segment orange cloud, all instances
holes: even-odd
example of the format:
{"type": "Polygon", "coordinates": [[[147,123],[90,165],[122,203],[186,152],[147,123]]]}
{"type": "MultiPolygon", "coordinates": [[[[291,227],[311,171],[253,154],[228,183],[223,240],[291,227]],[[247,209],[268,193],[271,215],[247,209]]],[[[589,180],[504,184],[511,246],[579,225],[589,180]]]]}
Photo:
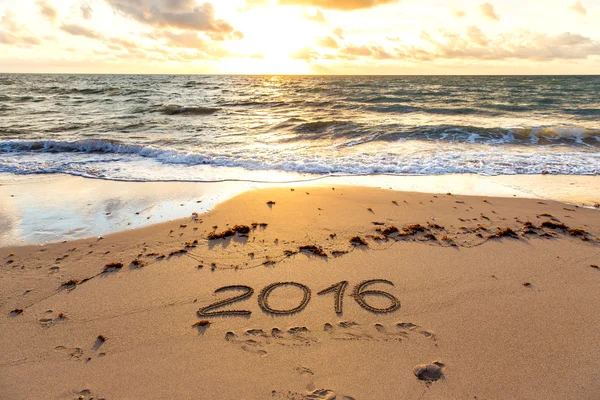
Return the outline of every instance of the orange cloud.
{"type": "Polygon", "coordinates": [[[353,10],[370,8],[386,4],[398,2],[400,0],[278,0],[278,4],[283,5],[313,6],[328,9],[347,10],[353,10]]]}
{"type": "Polygon", "coordinates": [[[92,18],[93,12],[93,11],[90,5],[86,3],[82,3],[80,6],[80,10],[82,15],[84,19],[88,20],[92,18]]]}
{"type": "Polygon", "coordinates": [[[295,52],[290,55],[290,58],[295,59],[306,60],[304,61],[310,62],[320,57],[318,53],[313,50],[309,48],[304,48],[295,52]]]}
{"type": "Polygon", "coordinates": [[[39,0],[35,2],[37,3],[36,4],[39,9],[41,14],[51,22],[54,23],[56,20],[58,16],[58,11],[52,5],[48,3],[44,0],[39,0]]]}
{"type": "Polygon", "coordinates": [[[471,26],[467,28],[467,37],[474,43],[481,46],[485,46],[488,45],[488,40],[483,33],[478,27],[474,26],[471,26]]]}
{"type": "Polygon", "coordinates": [[[445,32],[441,32],[434,37],[426,31],[421,33],[421,45],[402,45],[399,41],[396,48],[386,48],[377,44],[361,45],[348,44],[335,53],[329,53],[321,55],[314,52],[305,52],[303,57],[297,57],[312,62],[320,60],[351,60],[362,59],[385,60],[399,60],[413,62],[440,60],[476,60],[480,61],[503,60],[527,60],[540,61],[563,60],[579,60],[600,55],[600,42],[591,38],[576,34],[566,33],[555,35],[544,34],[523,30],[496,36],[492,38],[487,36],[478,27],[472,26],[467,28],[464,34],[445,32]]]}
{"type": "Polygon", "coordinates": [[[500,18],[496,13],[493,6],[489,3],[484,3],[479,7],[481,14],[485,17],[495,20],[500,20],[500,18]]]}
{"type": "Polygon", "coordinates": [[[0,32],[0,44],[8,45],[23,46],[39,45],[43,42],[38,38],[32,35],[30,31],[23,25],[17,22],[14,13],[8,11],[0,19],[0,26],[3,28],[0,32]]]}
{"type": "Polygon", "coordinates": [[[342,53],[352,56],[363,57],[369,56],[370,57],[381,60],[384,59],[391,59],[395,58],[395,56],[386,51],[383,47],[375,45],[370,45],[368,46],[364,45],[360,46],[350,45],[342,49],[342,53]]]}
{"type": "Polygon", "coordinates": [[[79,36],[86,37],[92,39],[98,39],[102,36],[90,29],[84,26],[76,24],[64,24],[59,28],[63,31],[75,36],[79,36]]]}
{"type": "Polygon", "coordinates": [[[142,23],[159,27],[168,27],[181,29],[225,34],[234,32],[234,28],[226,21],[216,18],[214,7],[209,3],[198,5],[195,0],[106,0],[107,3],[116,10],[142,23]]]}
{"type": "Polygon", "coordinates": [[[340,46],[339,45],[335,39],[330,36],[326,36],[328,37],[317,38],[316,42],[320,47],[331,48],[337,48],[340,46]]]}
{"type": "Polygon", "coordinates": [[[322,10],[317,9],[315,13],[316,14],[310,14],[306,12],[304,12],[303,16],[307,19],[315,22],[322,23],[326,23],[326,19],[324,15],[321,11],[322,10]]]}
{"type": "Polygon", "coordinates": [[[452,11],[452,15],[457,18],[462,18],[466,16],[466,12],[462,10],[454,9],[452,11]]]}
{"type": "Polygon", "coordinates": [[[587,10],[580,1],[578,1],[570,6],[569,8],[570,10],[583,16],[586,16],[587,14],[587,10]]]}

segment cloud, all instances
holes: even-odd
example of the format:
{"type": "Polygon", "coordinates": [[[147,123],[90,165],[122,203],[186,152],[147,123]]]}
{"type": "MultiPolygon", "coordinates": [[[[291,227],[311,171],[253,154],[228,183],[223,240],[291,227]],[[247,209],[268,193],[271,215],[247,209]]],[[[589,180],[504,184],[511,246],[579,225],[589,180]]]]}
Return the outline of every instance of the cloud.
{"type": "Polygon", "coordinates": [[[161,37],[167,39],[168,44],[172,47],[188,48],[201,49],[206,48],[210,45],[208,41],[198,36],[196,33],[187,31],[189,32],[178,33],[170,32],[165,32],[161,33],[161,37]]]}
{"type": "Polygon", "coordinates": [[[577,1],[577,2],[569,6],[569,8],[570,10],[583,16],[586,16],[587,14],[587,10],[580,1],[577,1]]]}
{"type": "Polygon", "coordinates": [[[7,11],[0,19],[0,25],[3,29],[0,32],[0,44],[8,45],[23,46],[39,45],[43,43],[39,38],[31,34],[31,32],[23,25],[18,23],[13,12],[7,11]]]}
{"type": "Polygon", "coordinates": [[[489,42],[488,40],[483,33],[478,27],[474,26],[471,26],[467,28],[467,36],[471,41],[472,42],[480,46],[487,46],[489,42]]]}
{"type": "Polygon", "coordinates": [[[466,12],[462,10],[454,9],[452,11],[452,15],[456,18],[462,18],[466,16],[466,12]]]}
{"type": "Polygon", "coordinates": [[[22,45],[39,45],[43,42],[36,37],[32,36],[18,36],[6,31],[0,30],[0,44],[21,46],[22,45]]]}
{"type": "Polygon", "coordinates": [[[93,14],[93,10],[90,5],[86,3],[82,3],[80,6],[81,13],[84,19],[89,20],[91,19],[93,14]]]}
{"type": "Polygon", "coordinates": [[[284,5],[312,6],[327,9],[346,10],[344,11],[371,8],[382,5],[398,2],[400,0],[278,0],[278,4],[284,5]]]}
{"type": "Polygon", "coordinates": [[[316,42],[320,47],[329,48],[338,48],[339,46],[338,42],[332,37],[330,36],[325,36],[327,37],[317,38],[316,42]]]}
{"type": "Polygon", "coordinates": [[[58,12],[56,8],[51,4],[48,3],[47,0],[39,0],[35,3],[37,7],[38,7],[41,14],[42,15],[51,22],[53,23],[57,20],[58,16],[58,12]]]}
{"type": "Polygon", "coordinates": [[[72,35],[86,37],[92,39],[100,39],[102,36],[93,30],[81,25],[75,24],[64,24],[59,28],[63,31],[72,35]]]}
{"type": "Polygon", "coordinates": [[[340,27],[338,27],[333,30],[334,35],[338,37],[338,38],[343,40],[344,39],[343,34],[344,36],[344,32],[342,28],[340,27]]]}
{"type": "MultiPolygon", "coordinates": [[[[142,50],[145,52],[152,52],[159,53],[170,59],[172,54],[176,54],[175,59],[185,62],[203,59],[217,60],[221,58],[262,58],[263,56],[259,54],[235,53],[229,51],[221,47],[220,43],[207,39],[196,32],[186,31],[173,31],[162,29],[157,29],[152,33],[144,36],[154,42],[154,47],[144,47],[133,44],[136,50],[142,50]]],[[[132,44],[125,42],[120,45],[131,52],[132,44]]],[[[105,45],[109,46],[115,42],[115,40],[109,39],[105,41],[105,45]]]]}
{"type": "Polygon", "coordinates": [[[24,30],[25,28],[16,21],[16,17],[14,13],[10,11],[7,11],[2,17],[0,20],[0,25],[10,32],[12,33],[16,33],[24,30]]]}
{"type": "Polygon", "coordinates": [[[204,3],[199,5],[193,0],[106,0],[108,4],[116,10],[142,23],[158,27],[166,27],[214,33],[224,35],[229,34],[234,32],[234,28],[226,21],[216,18],[214,7],[209,3],[204,3]]]}
{"type": "Polygon", "coordinates": [[[269,5],[270,4],[270,0],[246,0],[245,5],[239,9],[242,11],[247,11],[254,7],[264,7],[269,5]]]}
{"type": "Polygon", "coordinates": [[[505,60],[514,59],[541,61],[586,59],[591,56],[600,55],[600,41],[595,40],[578,34],[566,33],[551,35],[522,30],[498,36],[492,39],[487,37],[477,27],[468,27],[465,36],[452,33],[445,33],[437,39],[425,32],[421,36],[426,45],[419,47],[406,47],[397,49],[397,56],[402,59],[417,61],[421,60],[450,59],[505,60]]]}
{"type": "Polygon", "coordinates": [[[358,46],[354,45],[350,45],[341,50],[343,53],[354,56],[372,56],[373,54],[372,50],[368,47],[366,45],[358,46]]]}
{"type": "Polygon", "coordinates": [[[392,59],[396,57],[391,54],[382,47],[375,45],[366,45],[358,46],[350,45],[342,49],[342,53],[352,56],[356,56],[361,57],[369,56],[375,59],[383,60],[384,59],[392,59]]]}
{"type": "Polygon", "coordinates": [[[441,60],[460,60],[491,61],[514,60],[548,61],[557,60],[579,60],[586,59],[592,56],[600,56],[600,41],[577,34],[567,33],[552,35],[523,30],[515,31],[492,37],[487,36],[477,26],[470,26],[462,34],[458,33],[439,31],[432,33],[424,31],[420,34],[421,43],[417,45],[403,45],[402,43],[391,41],[395,48],[387,48],[378,44],[359,45],[348,44],[335,53],[329,53],[321,55],[314,52],[306,52],[304,58],[311,62],[319,60],[352,60],[369,58],[375,60],[392,60],[414,62],[441,60]]]}
{"type": "Polygon", "coordinates": [[[310,62],[314,60],[319,58],[320,56],[317,52],[307,47],[299,50],[291,54],[290,53],[290,58],[295,59],[306,60],[304,61],[310,62]]]}
{"type": "Polygon", "coordinates": [[[326,19],[324,15],[320,9],[317,9],[315,13],[316,14],[309,14],[308,12],[304,12],[303,14],[304,18],[305,18],[312,21],[320,23],[326,23],[326,19]]]}
{"type": "Polygon", "coordinates": [[[489,3],[483,3],[485,4],[481,4],[479,8],[482,15],[485,17],[498,21],[500,20],[500,18],[496,13],[493,6],[489,3]]]}

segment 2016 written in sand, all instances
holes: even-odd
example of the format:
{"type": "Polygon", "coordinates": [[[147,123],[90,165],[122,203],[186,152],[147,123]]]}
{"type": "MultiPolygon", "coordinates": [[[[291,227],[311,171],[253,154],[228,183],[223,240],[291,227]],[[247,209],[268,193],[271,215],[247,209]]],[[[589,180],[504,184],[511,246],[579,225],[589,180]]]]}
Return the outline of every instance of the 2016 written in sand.
{"type": "MultiPolygon", "coordinates": [[[[310,302],[312,293],[309,287],[303,284],[295,282],[276,282],[265,287],[258,296],[258,305],[266,313],[278,315],[289,315],[297,313],[305,309],[310,302]],[[298,306],[285,310],[276,309],[269,304],[268,298],[275,289],[287,286],[292,286],[298,288],[303,292],[303,296],[298,306]]],[[[395,312],[400,309],[401,303],[394,295],[382,290],[366,289],[371,285],[380,283],[395,286],[391,281],[383,279],[374,279],[360,282],[353,289],[352,296],[359,306],[368,311],[380,314],[395,312]],[[368,296],[378,296],[387,298],[390,302],[390,306],[382,308],[376,307],[368,303],[368,296]]],[[[248,316],[253,313],[248,310],[213,310],[249,299],[254,294],[254,290],[251,286],[239,285],[223,286],[215,290],[215,294],[227,291],[238,290],[244,293],[212,303],[198,310],[197,315],[201,317],[224,316],[248,316]]],[[[334,294],[334,309],[336,314],[342,314],[344,293],[349,285],[349,281],[340,281],[318,292],[318,295],[334,294]]]]}

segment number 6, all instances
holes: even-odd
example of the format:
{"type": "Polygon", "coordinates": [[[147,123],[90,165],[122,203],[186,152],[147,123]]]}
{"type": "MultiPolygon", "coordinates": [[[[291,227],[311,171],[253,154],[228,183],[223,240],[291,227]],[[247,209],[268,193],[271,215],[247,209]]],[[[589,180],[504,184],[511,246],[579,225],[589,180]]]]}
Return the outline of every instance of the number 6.
{"type": "Polygon", "coordinates": [[[356,286],[353,293],[353,297],[358,304],[365,309],[374,313],[390,313],[396,311],[401,307],[401,303],[396,297],[389,293],[379,290],[363,290],[368,286],[377,283],[384,283],[393,286],[395,285],[387,280],[378,279],[374,280],[363,281],[356,286]],[[386,308],[376,308],[370,305],[366,302],[364,296],[367,295],[378,295],[386,297],[391,301],[391,305],[386,308]]]}

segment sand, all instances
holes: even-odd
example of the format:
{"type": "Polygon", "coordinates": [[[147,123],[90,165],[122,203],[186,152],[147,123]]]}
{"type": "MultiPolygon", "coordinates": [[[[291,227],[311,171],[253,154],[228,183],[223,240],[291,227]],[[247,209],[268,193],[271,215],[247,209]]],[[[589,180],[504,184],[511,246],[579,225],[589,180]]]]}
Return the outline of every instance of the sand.
{"type": "Polygon", "coordinates": [[[289,187],[249,191],[221,204],[209,212],[125,232],[43,246],[0,248],[0,394],[2,399],[334,399],[567,399],[595,399],[600,391],[600,268],[600,211],[541,200],[414,193],[355,187],[289,187]],[[214,304],[231,297],[240,297],[234,304],[214,304]]]}

